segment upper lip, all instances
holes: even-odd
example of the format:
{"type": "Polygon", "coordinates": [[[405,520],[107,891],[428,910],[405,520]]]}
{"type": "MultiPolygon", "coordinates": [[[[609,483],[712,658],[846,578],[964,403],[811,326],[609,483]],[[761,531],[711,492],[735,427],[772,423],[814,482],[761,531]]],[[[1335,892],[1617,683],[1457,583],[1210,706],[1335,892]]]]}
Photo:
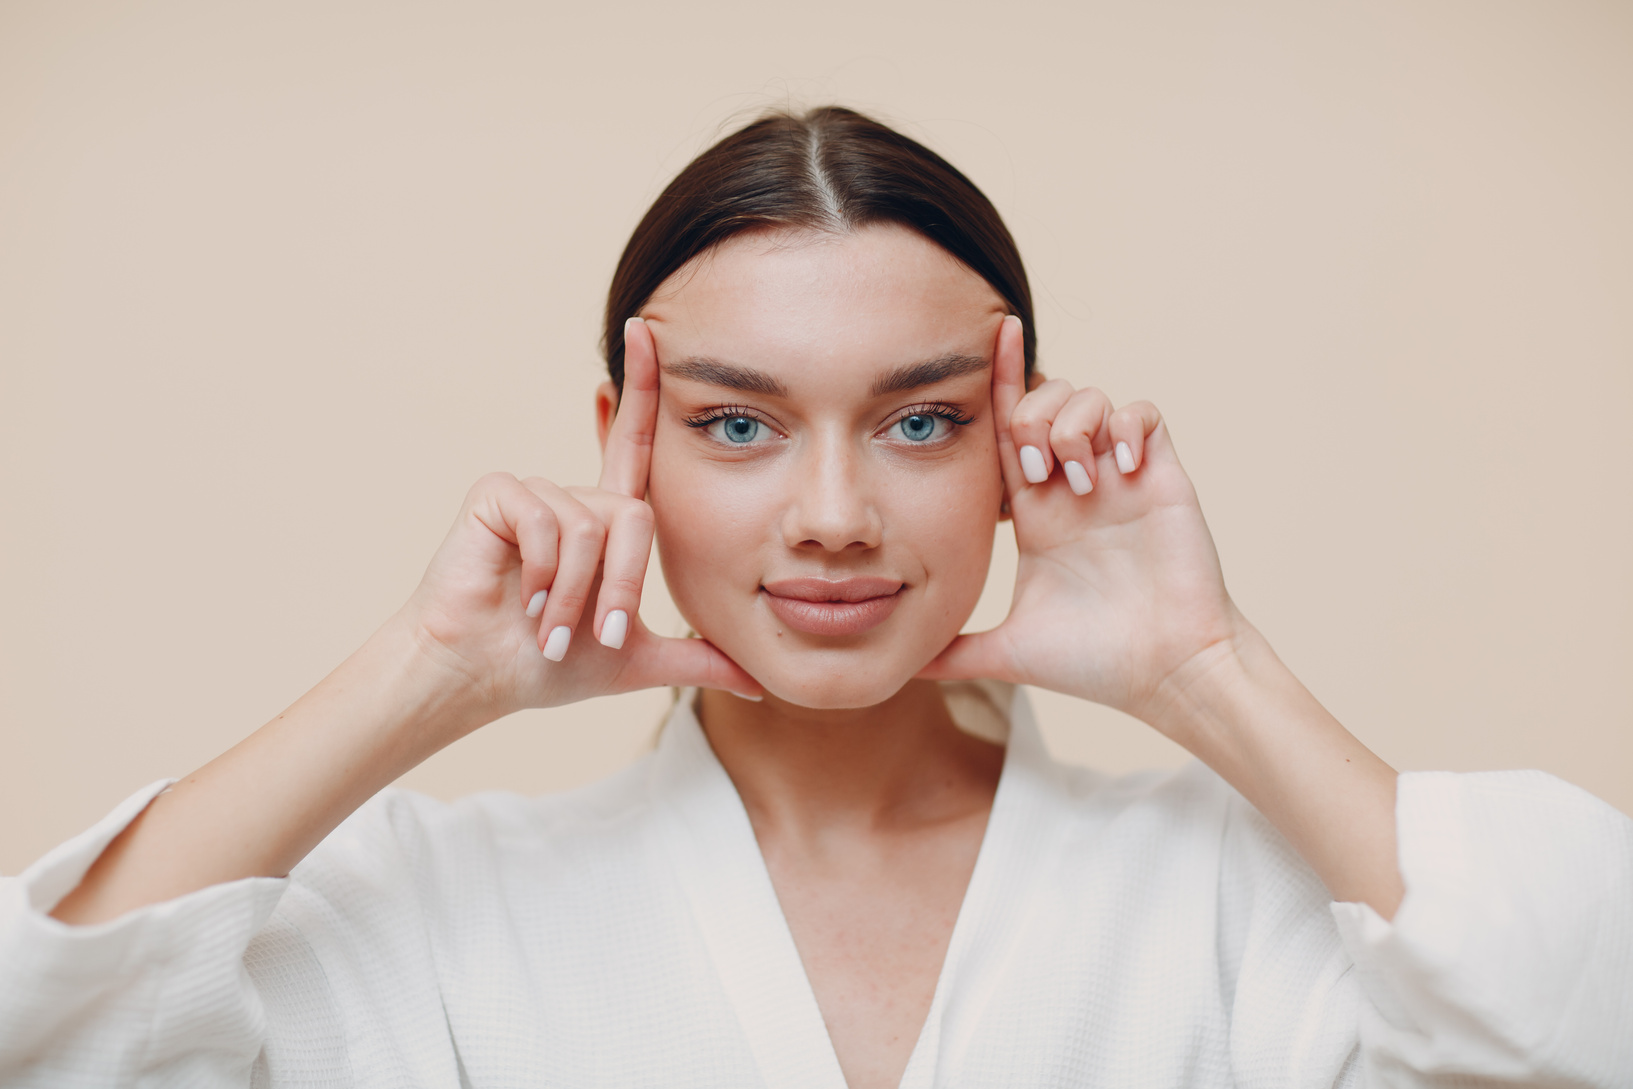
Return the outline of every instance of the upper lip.
{"type": "Polygon", "coordinates": [[[901,580],[872,576],[859,576],[838,580],[809,577],[785,579],[761,584],[764,590],[779,597],[815,602],[858,602],[892,595],[901,590],[904,584],[901,580]]]}

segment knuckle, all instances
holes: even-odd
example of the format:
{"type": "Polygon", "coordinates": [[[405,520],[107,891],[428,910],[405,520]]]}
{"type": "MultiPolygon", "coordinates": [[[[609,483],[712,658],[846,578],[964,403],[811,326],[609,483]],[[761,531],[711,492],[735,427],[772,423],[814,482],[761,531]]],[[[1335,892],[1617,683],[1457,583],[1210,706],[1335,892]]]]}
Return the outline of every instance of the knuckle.
{"type": "Polygon", "coordinates": [[[555,616],[559,618],[573,618],[579,616],[584,610],[587,600],[587,594],[584,590],[576,588],[563,589],[558,592],[553,592],[549,604],[557,609],[555,616]]]}
{"type": "Polygon", "coordinates": [[[563,534],[572,544],[588,548],[598,548],[605,539],[605,527],[592,516],[585,516],[580,518],[576,518],[563,530],[563,534]]]}
{"type": "Polygon", "coordinates": [[[473,498],[496,491],[515,481],[514,476],[506,472],[497,471],[485,474],[478,479],[470,490],[469,495],[473,498]]]}
{"type": "Polygon", "coordinates": [[[1086,436],[1083,431],[1082,421],[1072,421],[1062,417],[1055,421],[1050,430],[1050,442],[1057,447],[1075,445],[1086,441],[1086,436]]]}
{"type": "Polygon", "coordinates": [[[603,580],[603,596],[609,591],[616,597],[621,600],[639,597],[644,582],[639,575],[630,573],[606,575],[603,580]]]}
{"type": "Polygon", "coordinates": [[[519,527],[541,538],[553,540],[558,530],[558,523],[554,512],[547,506],[541,504],[523,513],[518,519],[519,527]]]}
{"type": "Polygon", "coordinates": [[[655,513],[650,505],[643,501],[636,499],[630,499],[622,506],[621,517],[627,520],[633,527],[651,527],[655,525],[655,513]]]}
{"type": "Polygon", "coordinates": [[[1073,398],[1073,405],[1086,413],[1091,413],[1097,417],[1103,415],[1105,408],[1110,405],[1109,399],[1104,392],[1096,388],[1087,388],[1077,392],[1073,398]]]}
{"type": "Polygon", "coordinates": [[[1035,406],[1027,406],[1023,404],[1015,410],[1011,417],[1011,430],[1034,431],[1049,427],[1048,417],[1035,406]]]}
{"type": "Polygon", "coordinates": [[[527,522],[537,524],[553,524],[556,520],[556,513],[546,500],[538,497],[533,497],[518,514],[518,519],[527,522]]]}

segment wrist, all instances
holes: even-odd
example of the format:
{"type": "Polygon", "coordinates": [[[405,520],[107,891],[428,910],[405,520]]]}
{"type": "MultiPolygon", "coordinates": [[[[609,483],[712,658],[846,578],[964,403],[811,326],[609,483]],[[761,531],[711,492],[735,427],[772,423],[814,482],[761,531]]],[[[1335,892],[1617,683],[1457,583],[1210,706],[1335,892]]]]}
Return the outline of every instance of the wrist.
{"type": "Polygon", "coordinates": [[[1166,678],[1145,720],[1192,752],[1266,817],[1318,874],[1336,900],[1366,902],[1386,918],[1391,917],[1404,892],[1396,860],[1395,815],[1396,772],[1340,724],[1295,677],[1258,631],[1241,619],[1233,636],[1199,653],[1166,678]]]}
{"type": "Polygon", "coordinates": [[[1136,716],[1160,732],[1211,763],[1205,751],[1228,745],[1239,739],[1237,735],[1250,724],[1251,716],[1242,712],[1269,699],[1283,698],[1303,689],[1256,628],[1231,605],[1230,633],[1189,656],[1163,678],[1136,716]]]}
{"type": "Polygon", "coordinates": [[[496,706],[492,679],[483,676],[456,653],[426,631],[406,609],[388,620],[325,683],[333,682],[360,695],[366,692],[377,712],[368,716],[406,750],[404,755],[415,763],[511,710],[496,706]]]}
{"type": "Polygon", "coordinates": [[[1165,678],[1154,697],[1139,717],[1196,756],[1266,812],[1262,791],[1281,778],[1310,778],[1340,764],[1392,783],[1393,771],[1339,723],[1280,659],[1263,635],[1235,610],[1232,635],[1200,651],[1165,678]]]}

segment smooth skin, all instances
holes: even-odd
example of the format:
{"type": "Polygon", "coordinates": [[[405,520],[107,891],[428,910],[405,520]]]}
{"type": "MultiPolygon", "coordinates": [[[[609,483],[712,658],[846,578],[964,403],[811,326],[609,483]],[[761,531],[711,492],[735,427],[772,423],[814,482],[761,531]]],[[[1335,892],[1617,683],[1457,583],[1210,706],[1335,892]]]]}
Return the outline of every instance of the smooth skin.
{"type": "Polygon", "coordinates": [[[1127,711],[1193,751],[1276,825],[1340,900],[1365,902],[1389,919],[1404,893],[1395,858],[1395,773],[1336,722],[1289,672],[1229,599],[1198,501],[1156,409],[1143,401],[1116,410],[1102,392],[1047,380],[1025,389],[1020,327],[986,283],[916,233],[877,225],[842,235],[739,235],[672,278],[626,330],[626,384],[597,396],[605,462],[599,487],[579,488],[497,474],[479,480],[410,601],[351,658],[282,715],[157,798],[107,850],[53,915],[83,925],[226,880],[285,874],[359,804],[440,748],[508,712],[657,685],[697,685],[707,737],[742,797],[848,1083],[855,1088],[897,1085],[925,1018],[996,791],[1002,751],[956,729],[934,679],[991,678],[1046,687],[1127,711]],[[901,582],[900,599],[886,620],[861,634],[816,637],[781,625],[762,597],[766,581],[877,576],[901,582]],[[961,636],[990,562],[993,530],[1004,508],[1012,512],[1021,557],[1010,616],[993,631],[961,636]],[[672,593],[701,639],[661,639],[641,625],[637,609],[654,534],[672,593]],[[940,413],[927,441],[903,421],[940,413]],[[921,363],[909,388],[880,390],[921,363]]]}

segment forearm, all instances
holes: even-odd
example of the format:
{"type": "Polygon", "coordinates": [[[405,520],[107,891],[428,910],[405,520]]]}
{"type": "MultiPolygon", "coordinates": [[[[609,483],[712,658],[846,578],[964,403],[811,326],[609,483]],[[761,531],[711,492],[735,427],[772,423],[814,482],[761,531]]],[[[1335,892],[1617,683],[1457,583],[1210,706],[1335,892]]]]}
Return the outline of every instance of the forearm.
{"type": "Polygon", "coordinates": [[[1211,648],[1171,678],[1154,707],[1141,717],[1200,757],[1270,821],[1319,875],[1336,900],[1367,903],[1385,919],[1391,919],[1404,893],[1396,852],[1395,795],[1397,773],[1344,728],[1287,669],[1261,635],[1243,619],[1237,639],[1211,648]]]}
{"type": "Polygon", "coordinates": [[[393,620],[302,699],[233,748],[162,793],[106,849],[81,882],[52,912],[57,919],[74,924],[97,923],[144,905],[170,899],[205,887],[250,876],[283,876],[340,823],[379,790],[447,744],[484,723],[489,716],[467,688],[451,680],[448,671],[429,665],[413,626],[393,620]]]}

